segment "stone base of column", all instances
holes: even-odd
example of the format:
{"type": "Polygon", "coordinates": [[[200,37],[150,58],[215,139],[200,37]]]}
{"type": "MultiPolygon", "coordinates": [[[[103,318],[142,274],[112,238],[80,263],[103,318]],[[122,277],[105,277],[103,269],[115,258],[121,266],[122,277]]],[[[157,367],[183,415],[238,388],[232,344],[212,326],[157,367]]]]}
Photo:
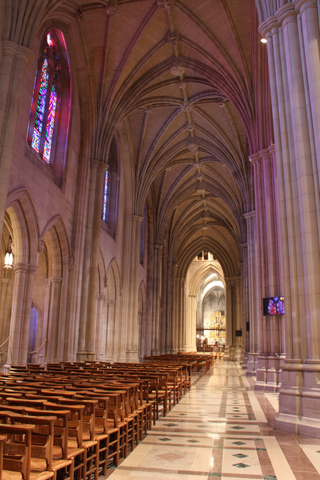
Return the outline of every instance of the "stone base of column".
{"type": "Polygon", "coordinates": [[[77,355],[77,361],[85,361],[87,358],[87,351],[85,350],[78,350],[77,355]]]}
{"type": "Polygon", "coordinates": [[[243,352],[242,367],[243,369],[247,369],[248,359],[248,352],[243,351],[245,352],[243,352]]]}
{"type": "Polygon", "coordinates": [[[256,374],[257,363],[258,361],[258,355],[260,354],[253,352],[249,352],[248,355],[247,368],[246,375],[250,376],[256,374]]]}
{"type": "Polygon", "coordinates": [[[3,373],[8,374],[9,374],[11,366],[10,364],[6,363],[3,367],[3,373]]]}
{"type": "Polygon", "coordinates": [[[279,412],[275,420],[275,428],[284,431],[295,434],[299,434],[299,427],[302,417],[302,405],[303,375],[302,369],[303,365],[300,360],[286,360],[282,367],[282,386],[280,390],[279,401],[279,412]]]}
{"type": "Polygon", "coordinates": [[[138,363],[139,361],[138,354],[138,350],[132,350],[128,351],[128,349],[126,353],[127,355],[127,362],[132,363],[138,363]]]}
{"type": "Polygon", "coordinates": [[[239,362],[240,364],[241,356],[241,347],[239,346],[228,346],[230,347],[226,347],[224,358],[224,361],[232,361],[239,362]]]}
{"type": "MultiPolygon", "coordinates": [[[[86,354],[86,360],[91,361],[92,361],[96,360],[96,354],[95,352],[91,351],[87,351],[86,354]]],[[[98,360],[100,359],[97,359],[97,361],[98,360]]]]}
{"type": "Polygon", "coordinates": [[[280,386],[280,371],[281,373],[280,364],[284,361],[278,356],[272,355],[264,356],[258,356],[258,363],[256,371],[256,382],[254,386],[254,390],[270,392],[275,392],[279,390],[280,386]]]}

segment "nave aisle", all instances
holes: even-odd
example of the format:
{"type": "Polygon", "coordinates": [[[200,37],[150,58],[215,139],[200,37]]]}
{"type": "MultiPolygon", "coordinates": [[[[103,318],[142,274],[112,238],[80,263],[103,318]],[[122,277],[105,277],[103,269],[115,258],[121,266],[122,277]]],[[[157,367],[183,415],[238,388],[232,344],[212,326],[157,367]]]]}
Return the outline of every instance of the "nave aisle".
{"type": "Polygon", "coordinates": [[[301,437],[273,430],[273,425],[277,407],[277,394],[254,393],[252,379],[247,378],[238,364],[218,361],[211,370],[201,376],[194,374],[192,388],[165,418],[161,417],[147,437],[121,464],[118,468],[107,475],[114,480],[207,480],[213,477],[229,480],[237,479],[248,480],[320,480],[320,440],[307,437],[301,437]]]}

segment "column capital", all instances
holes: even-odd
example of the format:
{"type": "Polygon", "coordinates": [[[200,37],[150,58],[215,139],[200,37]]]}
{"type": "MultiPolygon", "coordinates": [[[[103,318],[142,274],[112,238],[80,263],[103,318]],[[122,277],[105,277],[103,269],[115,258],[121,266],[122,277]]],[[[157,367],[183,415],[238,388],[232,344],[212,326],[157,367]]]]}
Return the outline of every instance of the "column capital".
{"type": "Polygon", "coordinates": [[[276,150],[275,145],[276,144],[271,144],[268,148],[269,154],[272,155],[270,156],[275,155],[276,150]]]}
{"type": "Polygon", "coordinates": [[[26,273],[28,269],[28,264],[21,263],[17,263],[13,265],[13,268],[15,272],[21,272],[26,273]]]}
{"type": "Polygon", "coordinates": [[[260,155],[257,151],[257,153],[252,154],[249,156],[249,160],[253,165],[259,161],[260,159],[260,155]]]}
{"type": "Polygon", "coordinates": [[[2,45],[3,55],[7,55],[13,57],[11,58],[16,58],[23,61],[28,65],[33,58],[33,53],[29,48],[22,46],[19,45],[14,42],[8,40],[4,40],[3,42],[2,40],[2,45]]]}
{"type": "Polygon", "coordinates": [[[50,277],[50,283],[53,284],[61,284],[62,282],[62,278],[60,277],[50,277]]]}
{"type": "Polygon", "coordinates": [[[144,217],[136,214],[132,214],[132,220],[138,222],[142,222],[144,217]]]}
{"type": "Polygon", "coordinates": [[[154,246],[154,248],[159,250],[163,248],[163,245],[161,244],[155,243],[154,246]]]}
{"type": "Polygon", "coordinates": [[[250,212],[248,212],[243,215],[246,220],[252,218],[254,218],[256,215],[256,211],[254,210],[250,212]]]}
{"type": "Polygon", "coordinates": [[[311,8],[317,7],[317,0],[294,0],[294,5],[297,12],[299,12],[303,13],[306,9],[311,8]]]}
{"type": "Polygon", "coordinates": [[[90,164],[91,168],[99,169],[102,170],[102,169],[106,170],[107,166],[107,164],[97,159],[93,158],[90,160],[90,164]]]}
{"type": "Polygon", "coordinates": [[[28,273],[35,273],[37,271],[38,267],[38,265],[34,265],[30,264],[28,266],[28,273]]]}
{"type": "Polygon", "coordinates": [[[285,26],[289,23],[293,22],[297,22],[297,12],[293,4],[289,3],[290,4],[286,4],[279,9],[276,14],[277,19],[279,23],[283,26],[285,26]]]}
{"type": "Polygon", "coordinates": [[[259,27],[259,32],[262,37],[267,39],[271,37],[274,33],[277,33],[280,25],[279,24],[277,20],[276,16],[271,16],[271,17],[264,21],[259,27]]]}

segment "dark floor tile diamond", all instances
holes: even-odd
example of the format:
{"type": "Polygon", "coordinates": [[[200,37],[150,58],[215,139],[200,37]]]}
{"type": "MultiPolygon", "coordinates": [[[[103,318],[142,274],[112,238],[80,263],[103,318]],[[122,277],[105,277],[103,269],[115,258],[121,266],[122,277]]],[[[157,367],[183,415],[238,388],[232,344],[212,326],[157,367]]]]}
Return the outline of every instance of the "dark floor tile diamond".
{"type": "Polygon", "coordinates": [[[232,429],[241,430],[239,429],[243,429],[245,428],[240,426],[234,426],[236,427],[231,427],[232,429]]]}
{"type": "Polygon", "coordinates": [[[241,418],[241,416],[239,415],[233,415],[232,418],[241,418]]]}
{"type": "Polygon", "coordinates": [[[222,474],[221,473],[213,472],[209,472],[208,476],[211,477],[222,477],[222,474]]]}
{"type": "Polygon", "coordinates": [[[238,458],[244,458],[248,456],[240,453],[238,454],[232,455],[238,458]]]}
{"type": "Polygon", "coordinates": [[[199,443],[199,441],[192,439],[187,441],[190,443],[199,443]]]}
{"type": "Polygon", "coordinates": [[[236,442],[231,442],[234,444],[239,446],[247,444],[244,442],[238,441],[236,442]]]}
{"type": "Polygon", "coordinates": [[[239,464],[234,464],[232,465],[238,468],[246,468],[251,466],[249,465],[247,465],[243,463],[237,463],[239,464]]]}
{"type": "Polygon", "coordinates": [[[170,423],[169,424],[165,424],[163,425],[169,427],[178,426],[176,424],[170,423]]]}
{"type": "Polygon", "coordinates": [[[267,475],[262,477],[264,478],[262,479],[267,480],[277,480],[277,477],[275,476],[271,476],[267,475]]]}
{"type": "Polygon", "coordinates": [[[169,441],[171,441],[171,439],[167,438],[160,438],[159,440],[164,442],[169,441]]]}

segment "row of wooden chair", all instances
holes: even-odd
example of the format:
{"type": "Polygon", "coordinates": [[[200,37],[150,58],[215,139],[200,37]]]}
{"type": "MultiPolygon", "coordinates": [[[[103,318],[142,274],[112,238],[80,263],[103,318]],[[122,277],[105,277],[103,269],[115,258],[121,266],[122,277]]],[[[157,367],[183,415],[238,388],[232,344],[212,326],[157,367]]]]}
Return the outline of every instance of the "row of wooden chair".
{"type": "Polygon", "coordinates": [[[117,465],[140,441],[161,414],[165,415],[181,398],[191,386],[191,370],[193,366],[187,362],[174,362],[166,361],[143,364],[111,364],[107,362],[89,362],[50,364],[45,368],[35,365],[13,366],[9,375],[0,374],[0,456],[3,460],[3,471],[0,466],[0,480],[44,480],[48,478],[78,480],[97,480],[99,474],[106,475],[108,465],[117,465]]]}

